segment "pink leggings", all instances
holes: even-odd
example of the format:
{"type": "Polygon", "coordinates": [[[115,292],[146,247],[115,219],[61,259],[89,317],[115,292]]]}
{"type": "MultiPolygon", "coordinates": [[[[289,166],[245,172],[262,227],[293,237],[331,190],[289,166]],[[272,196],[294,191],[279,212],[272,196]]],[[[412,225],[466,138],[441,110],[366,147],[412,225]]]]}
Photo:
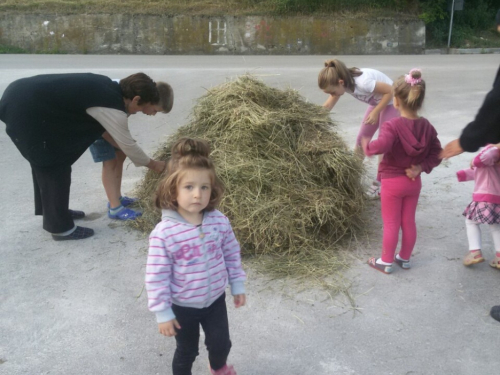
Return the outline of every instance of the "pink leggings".
{"type": "Polygon", "coordinates": [[[392,104],[389,104],[380,112],[378,122],[375,124],[365,124],[365,121],[368,116],[373,110],[376,106],[369,105],[365,113],[356,141],[356,146],[361,146],[361,137],[368,137],[371,139],[381,124],[392,119],[392,118],[399,117],[400,115],[397,109],[394,108],[392,104]]]}
{"type": "Polygon", "coordinates": [[[406,176],[382,179],[381,184],[381,209],[383,225],[382,261],[389,263],[393,262],[396,249],[398,243],[399,231],[402,230],[402,242],[399,254],[402,259],[409,260],[415,244],[417,235],[415,219],[415,215],[419,196],[421,189],[421,180],[420,176],[413,181],[406,176]]]}

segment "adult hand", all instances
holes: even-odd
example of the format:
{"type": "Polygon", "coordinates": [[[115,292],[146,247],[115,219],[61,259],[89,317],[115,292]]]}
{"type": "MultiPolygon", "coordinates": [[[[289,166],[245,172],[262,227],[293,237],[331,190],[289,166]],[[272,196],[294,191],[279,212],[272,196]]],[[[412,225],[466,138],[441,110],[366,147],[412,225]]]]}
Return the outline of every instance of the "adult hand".
{"type": "Polygon", "coordinates": [[[421,174],[422,170],[422,169],[421,165],[413,165],[409,168],[405,169],[405,170],[407,177],[414,181],[416,177],[417,177],[421,174]]]}
{"type": "Polygon", "coordinates": [[[164,161],[158,161],[151,159],[147,166],[150,169],[158,173],[162,173],[166,168],[166,162],[164,161]]]}
{"type": "Polygon", "coordinates": [[[447,144],[443,150],[441,151],[440,156],[441,159],[447,159],[460,154],[464,152],[460,144],[459,139],[455,139],[447,144]]]}
{"type": "Polygon", "coordinates": [[[246,295],[244,294],[238,294],[240,295],[235,295],[233,296],[234,302],[235,307],[238,308],[244,306],[246,302],[246,295]]]}
{"type": "Polygon", "coordinates": [[[158,324],[160,334],[169,337],[175,336],[177,333],[175,329],[181,329],[180,325],[176,319],[174,319],[169,321],[161,323],[158,324]]]}

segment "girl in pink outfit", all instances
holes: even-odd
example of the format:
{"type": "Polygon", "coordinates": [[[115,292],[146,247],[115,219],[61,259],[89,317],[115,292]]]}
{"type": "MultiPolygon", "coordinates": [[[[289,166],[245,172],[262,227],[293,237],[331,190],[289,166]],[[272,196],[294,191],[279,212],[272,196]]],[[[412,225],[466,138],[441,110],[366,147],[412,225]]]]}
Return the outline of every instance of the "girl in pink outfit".
{"type": "Polygon", "coordinates": [[[404,269],[410,269],[410,259],[417,237],[415,218],[416,209],[421,188],[421,172],[430,173],[441,161],[439,155],[442,149],[435,129],[424,117],[419,117],[417,111],[421,108],[425,95],[425,82],[421,77],[421,72],[417,69],[412,69],[409,74],[402,76],[393,84],[394,106],[400,112],[401,117],[394,118],[382,124],[378,139],[371,141],[369,137],[362,138],[362,147],[367,156],[382,154],[384,155],[378,169],[378,173],[381,180],[381,210],[384,227],[381,258],[370,258],[368,264],[372,267],[387,274],[391,273],[393,260],[404,269]],[[402,240],[400,252],[395,256],[400,228],[402,232],[402,240]]]}
{"type": "MultiPolygon", "coordinates": [[[[361,139],[364,137],[371,139],[381,124],[395,117],[399,117],[399,112],[394,108],[392,100],[392,92],[391,88],[393,81],[385,74],[375,69],[363,68],[360,69],[355,67],[349,68],[340,60],[333,59],[325,62],[325,66],[320,72],[318,78],[318,85],[329,97],[323,105],[327,110],[331,111],[340,98],[345,92],[368,105],[357,137],[355,148],[355,152],[362,157],[365,157],[361,146],[361,139]]],[[[368,192],[370,198],[378,198],[380,194],[380,184],[379,180],[374,180],[368,192]]]]}
{"type": "Polygon", "coordinates": [[[172,375],[191,375],[192,364],[197,357],[201,325],[205,333],[205,342],[209,356],[210,371],[214,375],[236,375],[234,368],[226,363],[231,346],[225,297],[225,290],[229,283],[236,308],[245,305],[246,300],[244,283],[246,276],[241,266],[240,247],[227,218],[215,208],[222,198],[223,187],[215,172],[214,166],[209,157],[210,149],[206,142],[183,137],[172,148],[172,156],[167,167],[168,173],[159,183],[156,198],[156,206],[162,209],[162,219],[149,236],[149,251],[146,269],[146,286],[149,310],[156,314],[159,332],[166,336],[175,336],[177,345],[172,364],[172,375]]]}
{"type": "Polygon", "coordinates": [[[490,266],[500,269],[500,163],[500,151],[496,145],[488,145],[471,161],[471,168],[457,172],[457,177],[460,182],[474,180],[475,182],[473,197],[473,201],[468,205],[463,213],[466,219],[466,228],[469,245],[469,251],[463,261],[463,265],[468,266],[485,261],[481,251],[481,235],[480,224],[488,224],[490,228],[494,245],[496,250],[495,259],[490,262],[490,266]]]}

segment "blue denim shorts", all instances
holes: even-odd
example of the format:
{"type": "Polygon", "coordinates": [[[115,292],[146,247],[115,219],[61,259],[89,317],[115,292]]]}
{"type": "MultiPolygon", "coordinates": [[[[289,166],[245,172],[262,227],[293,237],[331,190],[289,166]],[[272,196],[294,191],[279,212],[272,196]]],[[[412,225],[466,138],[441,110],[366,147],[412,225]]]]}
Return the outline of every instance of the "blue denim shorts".
{"type": "Polygon", "coordinates": [[[115,148],[111,144],[101,137],[94,142],[89,148],[93,158],[94,162],[101,162],[114,159],[116,157],[115,148]]]}

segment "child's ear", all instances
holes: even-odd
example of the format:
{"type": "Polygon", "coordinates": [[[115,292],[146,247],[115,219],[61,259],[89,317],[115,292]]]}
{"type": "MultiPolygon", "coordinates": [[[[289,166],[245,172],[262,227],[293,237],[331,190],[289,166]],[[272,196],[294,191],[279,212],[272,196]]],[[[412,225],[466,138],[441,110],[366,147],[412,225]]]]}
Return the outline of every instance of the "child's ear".
{"type": "Polygon", "coordinates": [[[141,99],[141,97],[139,96],[135,96],[136,97],[133,97],[132,101],[135,105],[139,105],[138,104],[141,99]]]}
{"type": "Polygon", "coordinates": [[[344,86],[344,80],[340,79],[339,78],[338,84],[342,86],[344,86]]]}

